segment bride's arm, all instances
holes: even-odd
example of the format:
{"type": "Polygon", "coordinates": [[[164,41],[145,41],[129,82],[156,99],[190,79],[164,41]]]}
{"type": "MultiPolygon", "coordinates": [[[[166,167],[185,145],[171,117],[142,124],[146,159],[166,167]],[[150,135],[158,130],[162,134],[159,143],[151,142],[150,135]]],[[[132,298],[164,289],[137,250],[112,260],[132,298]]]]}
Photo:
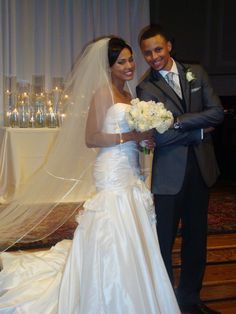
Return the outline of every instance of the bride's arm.
{"type": "Polygon", "coordinates": [[[139,142],[143,140],[151,140],[152,136],[152,132],[149,131],[140,133],[140,132],[133,131],[125,133],[119,133],[115,134],[105,133],[102,130],[107,111],[110,106],[104,106],[98,110],[98,107],[93,100],[89,110],[86,127],[86,139],[85,137],[87,147],[91,148],[96,147],[107,147],[127,142],[128,141],[134,141],[139,142]]]}

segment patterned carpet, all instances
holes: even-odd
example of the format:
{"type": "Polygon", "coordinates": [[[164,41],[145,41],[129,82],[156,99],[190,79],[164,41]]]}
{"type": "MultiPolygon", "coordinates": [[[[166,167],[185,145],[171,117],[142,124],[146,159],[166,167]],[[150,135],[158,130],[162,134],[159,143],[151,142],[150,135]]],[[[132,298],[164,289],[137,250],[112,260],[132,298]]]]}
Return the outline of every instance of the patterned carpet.
{"type": "MultiPolygon", "coordinates": [[[[209,224],[208,232],[209,234],[230,233],[236,233],[236,180],[232,181],[219,181],[218,184],[211,189],[211,193],[209,207],[208,226],[209,224]]],[[[25,243],[20,243],[14,246],[12,249],[22,249],[31,248],[48,247],[54,244],[63,239],[71,239],[77,224],[73,215],[67,222],[54,233],[47,238],[43,240],[37,242],[24,244],[25,243]]],[[[63,215],[63,208],[60,208],[59,213],[63,215]]]]}
{"type": "Polygon", "coordinates": [[[208,222],[209,228],[208,232],[211,234],[220,233],[236,233],[236,180],[231,180],[223,181],[223,180],[218,182],[216,186],[212,188],[211,193],[209,207],[208,222]]]}

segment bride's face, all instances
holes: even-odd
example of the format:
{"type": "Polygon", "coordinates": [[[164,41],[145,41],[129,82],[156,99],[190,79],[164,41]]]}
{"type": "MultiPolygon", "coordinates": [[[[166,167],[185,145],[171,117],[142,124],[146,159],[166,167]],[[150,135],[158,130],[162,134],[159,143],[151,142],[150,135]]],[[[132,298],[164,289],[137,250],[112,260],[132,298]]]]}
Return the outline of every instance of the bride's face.
{"type": "Polygon", "coordinates": [[[119,55],[116,61],[111,68],[111,75],[113,80],[117,80],[126,81],[132,80],[134,75],[135,65],[134,61],[133,56],[128,48],[124,48],[119,55]]]}

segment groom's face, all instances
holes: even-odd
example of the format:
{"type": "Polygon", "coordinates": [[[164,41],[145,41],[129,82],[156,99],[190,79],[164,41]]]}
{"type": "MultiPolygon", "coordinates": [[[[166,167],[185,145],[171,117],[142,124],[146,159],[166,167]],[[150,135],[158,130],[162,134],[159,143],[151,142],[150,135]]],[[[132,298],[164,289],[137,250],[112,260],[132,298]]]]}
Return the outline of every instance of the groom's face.
{"type": "Polygon", "coordinates": [[[171,69],[172,65],[172,60],[170,54],[172,47],[171,42],[166,40],[164,37],[158,34],[150,38],[142,40],[140,47],[142,51],[144,57],[147,63],[156,71],[165,70],[169,71],[171,69]]]}

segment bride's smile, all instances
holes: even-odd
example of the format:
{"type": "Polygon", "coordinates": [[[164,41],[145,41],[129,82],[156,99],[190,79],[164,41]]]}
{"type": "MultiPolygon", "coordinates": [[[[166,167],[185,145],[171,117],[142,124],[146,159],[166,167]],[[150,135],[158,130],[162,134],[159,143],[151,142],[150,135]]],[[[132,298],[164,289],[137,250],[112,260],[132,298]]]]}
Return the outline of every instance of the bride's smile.
{"type": "Polygon", "coordinates": [[[111,68],[111,72],[112,80],[114,81],[118,80],[123,81],[132,80],[133,78],[135,67],[134,59],[133,58],[132,54],[128,48],[124,48],[119,55],[117,60],[111,68]]]}

